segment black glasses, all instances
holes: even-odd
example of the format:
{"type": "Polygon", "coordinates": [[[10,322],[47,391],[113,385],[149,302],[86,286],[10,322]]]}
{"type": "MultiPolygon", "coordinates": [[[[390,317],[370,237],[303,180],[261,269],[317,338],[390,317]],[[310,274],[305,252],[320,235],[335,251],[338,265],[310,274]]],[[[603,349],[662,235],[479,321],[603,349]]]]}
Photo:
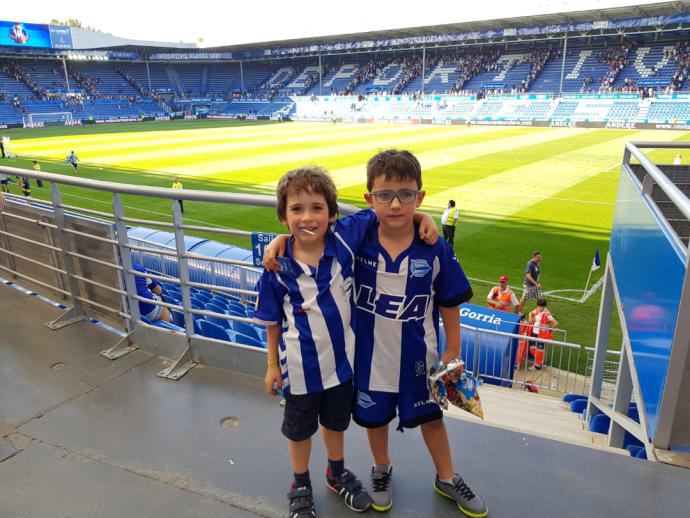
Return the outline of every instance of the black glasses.
{"type": "Polygon", "coordinates": [[[377,202],[383,204],[391,204],[396,197],[403,204],[410,204],[415,201],[420,191],[411,189],[403,189],[397,192],[389,190],[374,191],[368,194],[374,197],[377,202]]]}

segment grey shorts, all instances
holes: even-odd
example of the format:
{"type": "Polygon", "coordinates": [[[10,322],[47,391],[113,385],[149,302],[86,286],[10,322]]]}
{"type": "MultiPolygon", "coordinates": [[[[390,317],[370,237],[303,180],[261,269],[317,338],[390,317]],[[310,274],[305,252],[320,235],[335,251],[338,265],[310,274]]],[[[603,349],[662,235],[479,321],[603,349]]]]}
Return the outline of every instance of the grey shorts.
{"type": "Polygon", "coordinates": [[[542,293],[541,289],[534,285],[528,286],[523,286],[524,289],[522,297],[524,299],[538,299],[542,298],[542,293]]]}

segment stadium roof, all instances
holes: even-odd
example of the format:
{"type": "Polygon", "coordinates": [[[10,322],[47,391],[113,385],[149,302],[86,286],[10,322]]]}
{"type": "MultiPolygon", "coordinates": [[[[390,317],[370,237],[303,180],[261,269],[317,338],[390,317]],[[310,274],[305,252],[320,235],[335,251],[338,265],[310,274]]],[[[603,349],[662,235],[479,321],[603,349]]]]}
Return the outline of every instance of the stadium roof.
{"type": "Polygon", "coordinates": [[[556,25],[556,24],[652,17],[690,12],[690,0],[676,0],[667,2],[635,5],[561,13],[544,14],[520,17],[489,19],[485,20],[419,27],[413,27],[345,34],[262,42],[215,47],[216,50],[233,51],[241,51],[262,48],[272,48],[290,46],[300,47],[318,44],[333,44],[372,39],[405,38],[462,32],[469,32],[510,28],[556,25]]]}

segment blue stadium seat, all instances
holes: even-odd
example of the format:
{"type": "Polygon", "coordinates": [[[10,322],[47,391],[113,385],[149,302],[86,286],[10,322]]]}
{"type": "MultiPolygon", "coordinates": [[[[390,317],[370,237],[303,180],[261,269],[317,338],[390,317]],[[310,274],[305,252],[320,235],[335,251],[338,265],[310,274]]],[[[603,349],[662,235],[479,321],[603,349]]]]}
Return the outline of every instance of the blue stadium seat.
{"type": "Polygon", "coordinates": [[[226,331],[226,329],[212,322],[205,320],[200,320],[199,323],[201,332],[199,333],[203,336],[220,340],[226,341],[230,341],[230,337],[226,331]]]}
{"type": "Polygon", "coordinates": [[[205,308],[206,310],[211,311],[222,314],[228,314],[227,307],[211,301],[206,303],[205,308]]]}
{"type": "Polygon", "coordinates": [[[642,459],[647,459],[646,449],[644,447],[640,447],[634,456],[637,458],[642,459]]]}
{"type": "Polygon", "coordinates": [[[610,419],[607,415],[603,414],[597,414],[590,417],[589,421],[588,430],[598,433],[604,434],[608,434],[609,429],[610,425],[610,419]]]}
{"type": "Polygon", "coordinates": [[[170,309],[169,310],[174,324],[183,328],[185,327],[184,317],[184,313],[178,310],[170,309]]]}
{"type": "Polygon", "coordinates": [[[244,310],[233,307],[229,307],[227,310],[228,314],[231,315],[239,317],[246,318],[247,316],[244,310]]]}
{"type": "Polygon", "coordinates": [[[587,398],[579,398],[570,402],[570,407],[572,412],[579,413],[586,409],[588,401],[587,398]]]}
{"type": "Polygon", "coordinates": [[[213,297],[212,298],[209,302],[212,302],[226,308],[228,307],[228,301],[225,297],[217,295],[213,297]]]}
{"type": "Polygon", "coordinates": [[[644,448],[640,446],[630,444],[625,447],[625,449],[629,452],[631,457],[635,457],[639,451],[640,450],[644,450],[644,448]]]}
{"type": "Polygon", "coordinates": [[[235,332],[235,342],[240,344],[253,346],[261,348],[266,348],[265,344],[255,338],[244,334],[239,332],[235,332]]]}
{"type": "Polygon", "coordinates": [[[232,329],[238,333],[241,333],[250,337],[254,338],[258,340],[259,336],[255,327],[245,322],[237,321],[232,321],[232,329]]]}
{"type": "Polygon", "coordinates": [[[228,330],[229,329],[233,329],[233,327],[230,322],[230,320],[224,318],[207,315],[206,317],[205,315],[205,320],[210,322],[223,328],[224,329],[228,330]]]}
{"type": "Polygon", "coordinates": [[[562,401],[569,403],[577,399],[587,399],[588,397],[584,395],[570,393],[563,396],[562,401]]]}
{"type": "Polygon", "coordinates": [[[156,320],[152,325],[162,328],[182,333],[186,333],[184,328],[168,322],[160,320],[156,320]]]}

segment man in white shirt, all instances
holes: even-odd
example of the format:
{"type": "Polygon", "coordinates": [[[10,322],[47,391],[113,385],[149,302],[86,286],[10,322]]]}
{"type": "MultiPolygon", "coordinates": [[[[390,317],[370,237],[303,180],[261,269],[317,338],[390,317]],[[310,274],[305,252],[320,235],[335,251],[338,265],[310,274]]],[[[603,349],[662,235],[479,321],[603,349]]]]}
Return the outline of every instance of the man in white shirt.
{"type": "Polygon", "coordinates": [[[678,153],[680,154],[677,154],[674,160],[673,164],[676,165],[680,165],[681,163],[682,154],[678,153]]]}
{"type": "Polygon", "coordinates": [[[444,212],[441,219],[443,237],[450,245],[452,248],[454,245],[454,240],[455,230],[459,216],[459,212],[455,207],[456,204],[454,200],[449,200],[448,207],[444,212]]]}

